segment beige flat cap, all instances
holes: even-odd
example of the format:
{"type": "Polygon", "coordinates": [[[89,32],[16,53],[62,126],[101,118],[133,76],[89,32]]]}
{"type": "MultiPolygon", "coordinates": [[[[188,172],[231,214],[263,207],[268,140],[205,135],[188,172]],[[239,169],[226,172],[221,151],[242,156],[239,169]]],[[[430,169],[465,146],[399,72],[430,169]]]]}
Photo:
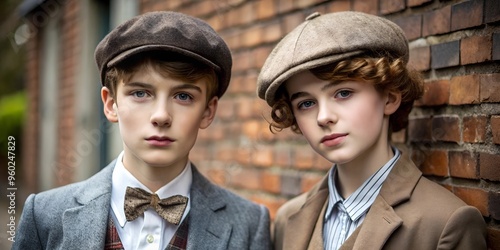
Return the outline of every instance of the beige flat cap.
{"type": "Polygon", "coordinates": [[[275,101],[275,93],[282,83],[295,74],[299,72],[339,61],[355,55],[365,54],[379,54],[396,58],[403,58],[407,64],[409,56],[408,42],[402,29],[394,23],[384,18],[360,12],[347,11],[322,15],[318,13],[314,13],[307,17],[305,21],[284,37],[273,50],[266,60],[258,78],[257,92],[259,97],[265,100],[271,107],[275,101]]]}

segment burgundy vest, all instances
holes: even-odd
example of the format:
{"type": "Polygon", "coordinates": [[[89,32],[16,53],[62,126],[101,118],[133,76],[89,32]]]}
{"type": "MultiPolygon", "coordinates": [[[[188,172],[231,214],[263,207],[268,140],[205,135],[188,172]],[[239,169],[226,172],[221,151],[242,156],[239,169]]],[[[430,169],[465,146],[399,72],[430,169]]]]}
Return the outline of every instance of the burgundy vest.
{"type": "MultiPolygon", "coordinates": [[[[172,238],[165,250],[185,250],[187,245],[188,234],[189,222],[189,214],[183,221],[172,238]]],[[[124,250],[123,245],[120,239],[113,221],[111,214],[108,218],[108,223],[106,233],[105,243],[104,250],[124,250]]]]}

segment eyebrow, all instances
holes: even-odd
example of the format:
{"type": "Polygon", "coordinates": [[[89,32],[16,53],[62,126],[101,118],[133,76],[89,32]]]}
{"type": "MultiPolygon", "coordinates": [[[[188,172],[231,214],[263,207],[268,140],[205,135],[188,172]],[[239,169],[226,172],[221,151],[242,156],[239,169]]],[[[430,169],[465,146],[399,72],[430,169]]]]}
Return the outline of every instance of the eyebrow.
{"type": "MultiPolygon", "coordinates": [[[[202,93],[202,89],[199,86],[191,84],[181,84],[173,87],[172,90],[176,91],[184,89],[192,89],[201,93],[202,93]]],[[[137,82],[129,82],[124,84],[125,87],[135,87],[149,89],[153,89],[156,88],[152,85],[147,83],[137,82]]]]}
{"type": "MultiPolygon", "coordinates": [[[[306,92],[299,92],[292,94],[290,97],[290,102],[293,102],[295,99],[306,96],[309,94],[306,92]]],[[[331,82],[325,85],[321,88],[321,91],[324,91],[339,84],[338,82],[331,82]]]]}

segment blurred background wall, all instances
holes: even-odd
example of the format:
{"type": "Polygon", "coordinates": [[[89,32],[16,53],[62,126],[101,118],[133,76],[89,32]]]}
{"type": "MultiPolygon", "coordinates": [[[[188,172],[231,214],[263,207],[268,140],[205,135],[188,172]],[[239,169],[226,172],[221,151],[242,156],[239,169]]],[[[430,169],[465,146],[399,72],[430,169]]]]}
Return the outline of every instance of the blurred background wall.
{"type": "MultiPolygon", "coordinates": [[[[7,139],[10,134],[16,138],[17,217],[21,212],[23,203],[28,194],[86,179],[108,164],[121,150],[121,142],[115,124],[111,124],[103,117],[99,91],[101,87],[93,56],[95,47],[105,34],[124,20],[141,13],[159,10],[172,10],[195,16],[207,21],[227,42],[233,54],[233,68],[231,85],[220,103],[216,119],[209,128],[201,132],[190,159],[213,181],[269,208],[272,216],[285,201],[309,189],[323,177],[332,165],[315,153],[302,138],[287,130],[274,135],[268,130],[269,109],[265,103],[256,97],[256,81],[260,68],[277,41],[299,24],[310,14],[353,10],[384,16],[401,26],[410,42],[410,66],[424,73],[426,94],[416,103],[407,130],[391,135],[393,142],[414,160],[426,176],[445,187],[469,204],[478,208],[487,222],[490,248],[500,250],[500,2],[496,0],[236,0],[31,0],[18,1],[8,0],[1,11],[3,15],[1,50],[0,121],[2,169],[7,169],[7,139]]],[[[7,186],[7,170],[1,170],[2,185],[7,186]]],[[[8,213],[2,207],[0,219],[8,213]]],[[[0,193],[8,192],[3,187],[0,193]]]]}

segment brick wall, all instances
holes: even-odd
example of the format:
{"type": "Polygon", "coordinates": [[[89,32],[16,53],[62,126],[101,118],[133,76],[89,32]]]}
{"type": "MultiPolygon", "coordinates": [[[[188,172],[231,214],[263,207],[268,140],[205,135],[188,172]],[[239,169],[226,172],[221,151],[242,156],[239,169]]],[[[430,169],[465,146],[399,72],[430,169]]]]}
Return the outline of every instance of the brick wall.
{"type": "Polygon", "coordinates": [[[81,26],[79,25],[81,16],[81,1],[71,0],[66,0],[62,6],[60,23],[61,33],[61,57],[59,85],[59,101],[58,138],[57,144],[58,148],[57,163],[53,166],[55,175],[55,185],[63,185],[68,184],[74,181],[74,172],[76,155],[75,146],[75,126],[77,115],[75,115],[75,99],[76,95],[77,73],[79,71],[77,62],[79,57],[81,57],[81,26]]]}
{"type": "Polygon", "coordinates": [[[268,131],[269,110],[264,102],[256,98],[256,79],[265,59],[278,40],[304,20],[307,15],[316,11],[323,13],[336,11],[353,10],[384,16],[394,21],[403,28],[410,42],[411,52],[410,65],[425,75],[425,95],[416,104],[407,130],[393,135],[393,140],[398,146],[411,155],[426,176],[446,187],[467,203],[478,208],[488,224],[489,243],[492,249],[500,249],[500,153],[500,4],[495,0],[446,1],[432,0],[342,0],[332,1],[310,0],[283,0],[249,1],[236,0],[216,1],[163,1],[141,0],[141,12],[157,10],[173,10],[199,17],[209,22],[226,40],[233,54],[233,75],[231,84],[227,93],[220,102],[216,121],[207,129],[201,132],[191,158],[200,169],[214,181],[268,207],[274,217],[277,208],[290,198],[307,190],[321,178],[331,165],[313,152],[302,138],[287,131],[274,135],[268,131]]]}
{"type": "MultiPolygon", "coordinates": [[[[277,41],[303,21],[306,16],[316,11],[323,13],[350,10],[360,11],[387,17],[402,27],[410,41],[410,65],[424,74],[426,94],[416,103],[407,129],[392,136],[396,145],[411,156],[427,177],[447,188],[467,203],[476,207],[481,211],[488,225],[489,242],[491,249],[500,249],[500,148],[500,5],[497,0],[290,0],[140,0],[141,12],[157,10],[172,10],[196,16],[209,22],[226,40],[233,54],[233,68],[231,85],[220,102],[216,120],[208,129],[201,131],[198,141],[190,156],[199,169],[215,182],[268,207],[273,218],[278,207],[291,198],[309,189],[323,177],[331,164],[315,153],[303,138],[287,130],[274,135],[268,130],[269,109],[265,103],[256,97],[256,82],[259,70],[277,41]]],[[[62,13],[60,17],[61,39],[60,102],[58,128],[58,162],[55,173],[56,186],[74,181],[74,162],[67,150],[75,145],[75,73],[79,70],[76,62],[81,53],[79,20],[81,11],[80,0],[53,0],[60,4],[62,13]]],[[[23,163],[26,193],[37,191],[38,148],[44,144],[38,141],[39,109],[36,104],[40,98],[39,63],[40,37],[36,35],[28,42],[27,81],[29,98],[27,124],[22,148],[26,156],[23,163]]]]}

